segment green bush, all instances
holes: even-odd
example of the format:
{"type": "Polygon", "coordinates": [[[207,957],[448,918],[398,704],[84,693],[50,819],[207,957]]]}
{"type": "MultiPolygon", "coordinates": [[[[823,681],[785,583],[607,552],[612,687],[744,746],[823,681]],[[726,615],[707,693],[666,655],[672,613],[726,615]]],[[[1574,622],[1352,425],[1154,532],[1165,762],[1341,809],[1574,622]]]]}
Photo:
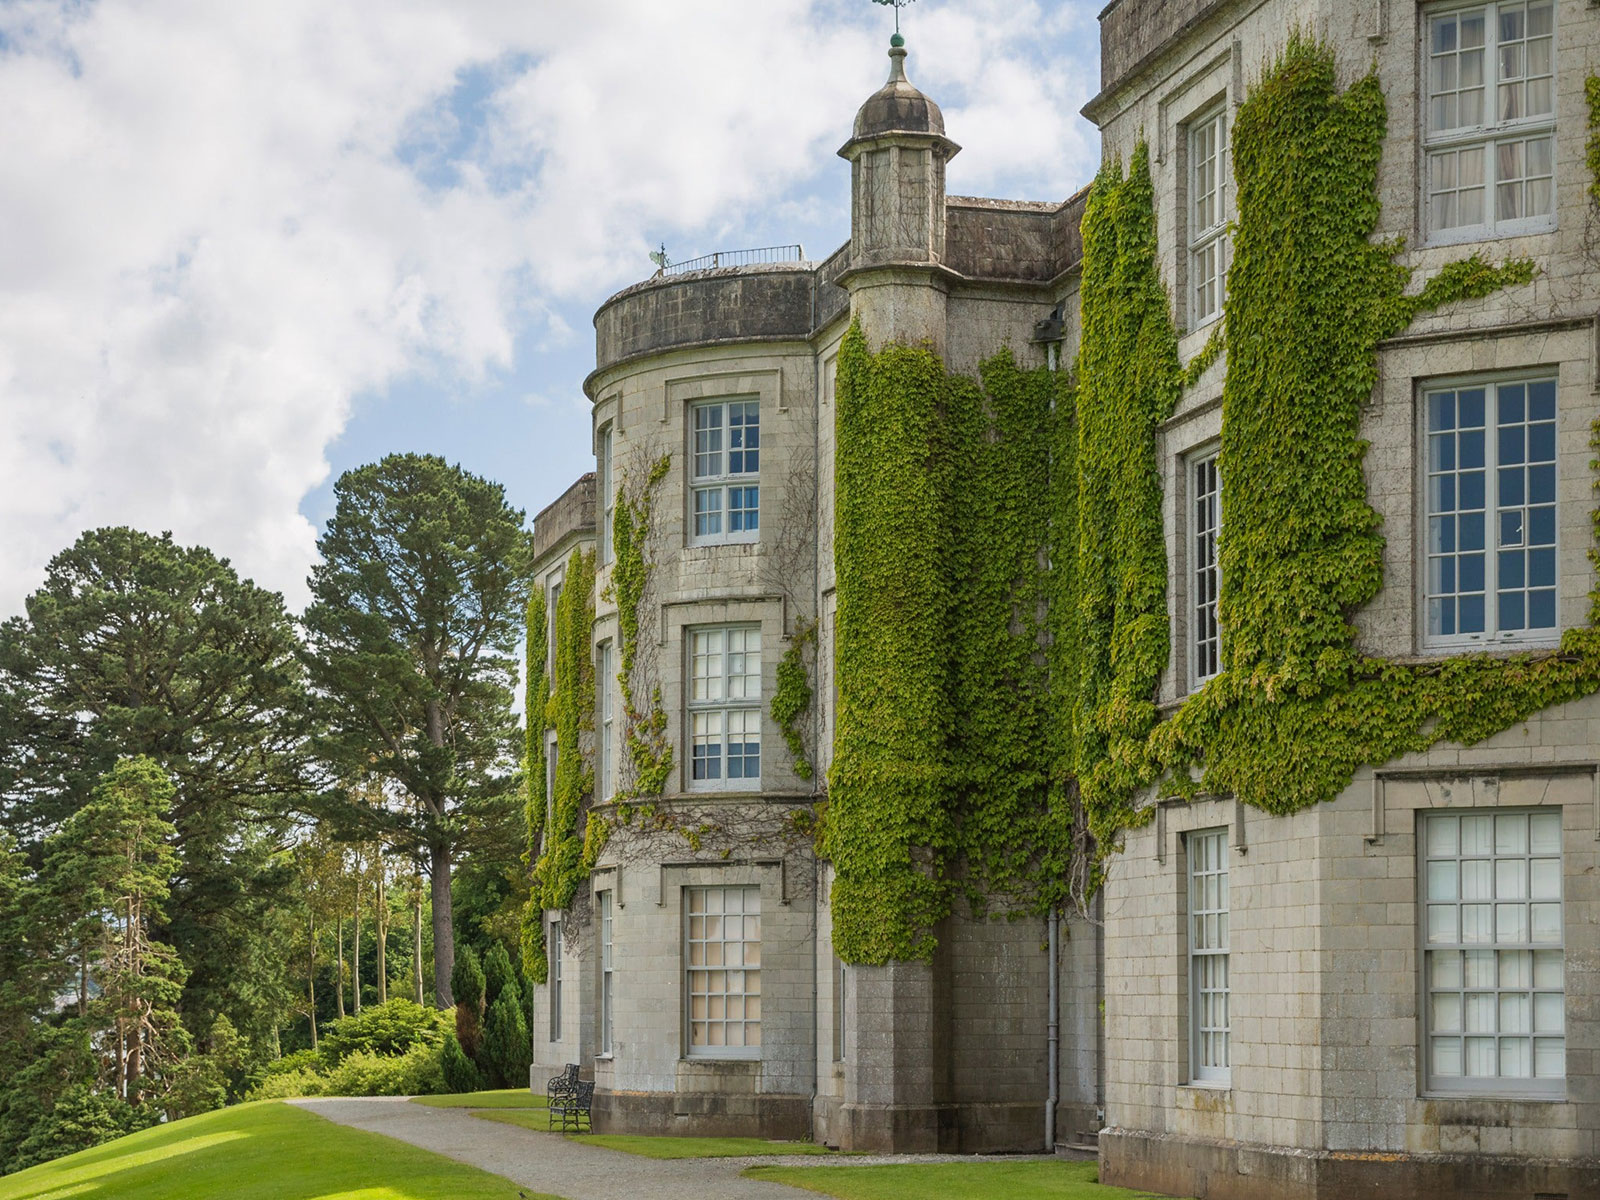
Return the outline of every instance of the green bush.
{"type": "Polygon", "coordinates": [[[162,1115],[158,1106],[150,1104],[135,1107],[107,1092],[93,1090],[88,1084],[78,1084],[67,1090],[44,1117],[36,1124],[18,1149],[15,1159],[7,1165],[9,1170],[19,1170],[93,1147],[155,1124],[162,1115]]]}
{"type": "Polygon", "coordinates": [[[319,1050],[308,1049],[294,1051],[270,1062],[265,1066],[263,1074],[266,1078],[299,1073],[306,1071],[317,1072],[324,1064],[324,1060],[319,1050]]]}
{"type": "Polygon", "coordinates": [[[393,1056],[407,1053],[416,1046],[440,1047],[450,1020],[446,1013],[419,1005],[408,999],[397,998],[354,1015],[331,1022],[325,1031],[319,1048],[322,1061],[327,1064],[336,1064],[353,1053],[364,1052],[381,1056],[393,1056]]]}
{"type": "Polygon", "coordinates": [[[444,1082],[439,1050],[433,1046],[419,1045],[400,1055],[384,1056],[361,1050],[350,1054],[328,1073],[324,1094],[344,1096],[384,1096],[432,1094],[442,1090],[444,1082]]]}
{"type": "Polygon", "coordinates": [[[466,1053],[453,1032],[447,1032],[441,1053],[441,1064],[445,1090],[451,1093],[462,1093],[482,1090],[485,1085],[477,1064],[466,1053]]]}
{"type": "Polygon", "coordinates": [[[293,1098],[311,1096],[378,1096],[434,1094],[446,1089],[440,1047],[419,1042],[402,1054],[382,1055],[365,1050],[351,1052],[334,1065],[301,1065],[269,1074],[248,1096],[253,1100],[293,1098]]]}
{"type": "Polygon", "coordinates": [[[327,1095],[328,1077],[320,1070],[314,1067],[300,1067],[292,1070],[271,1073],[247,1095],[249,1100],[283,1099],[327,1095]]]}

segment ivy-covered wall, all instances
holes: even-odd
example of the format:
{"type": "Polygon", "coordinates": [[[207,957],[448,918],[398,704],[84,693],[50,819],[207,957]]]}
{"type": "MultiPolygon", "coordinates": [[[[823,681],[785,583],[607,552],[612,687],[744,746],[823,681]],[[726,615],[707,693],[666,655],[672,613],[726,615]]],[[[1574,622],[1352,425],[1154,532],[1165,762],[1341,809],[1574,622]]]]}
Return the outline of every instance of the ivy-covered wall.
{"type": "Polygon", "coordinates": [[[1586,160],[1590,176],[1590,193],[1596,202],[1600,202],[1600,76],[1592,75],[1586,79],[1586,93],[1589,121],[1589,136],[1586,149],[1586,160]]]}
{"type": "MultiPolygon", "coordinates": [[[[525,635],[524,748],[522,768],[525,827],[524,864],[532,871],[541,856],[546,815],[547,778],[544,751],[545,715],[549,697],[549,680],[545,670],[548,657],[548,612],[543,588],[534,587],[527,606],[525,635]]],[[[524,973],[541,981],[546,970],[541,889],[534,887],[522,913],[520,945],[524,973]]]]}
{"type": "Polygon", "coordinates": [[[542,850],[534,866],[531,898],[524,919],[523,953],[525,966],[536,982],[544,982],[546,971],[542,917],[546,910],[565,909],[587,877],[585,820],[594,792],[592,749],[585,744],[594,724],[595,684],[591,639],[594,616],[594,552],[577,549],[569,558],[556,606],[554,626],[554,678],[543,684],[548,696],[543,711],[543,727],[556,732],[556,764],[549,812],[542,828],[542,850]]]}
{"type": "Polygon", "coordinates": [[[1224,323],[1185,370],[1157,260],[1154,196],[1145,146],[1097,177],[1083,221],[1082,334],[1074,379],[1019,370],[1007,352],[984,364],[978,381],[950,377],[928,350],[891,345],[873,355],[853,328],[839,356],[835,540],[839,709],[822,850],[833,859],[835,949],[852,963],[927,958],[957,892],[1035,911],[1064,902],[1087,854],[1111,852],[1150,794],[1224,794],[1280,814],[1336,797],[1358,768],[1445,740],[1473,743],[1546,707],[1600,689],[1600,635],[1592,626],[1568,631],[1558,652],[1401,663],[1361,654],[1351,617],[1382,588],[1382,522],[1367,500],[1361,418],[1376,383],[1379,345],[1427,310],[1530,282],[1534,264],[1463,258],[1414,289],[1396,241],[1374,241],[1387,108],[1375,75],[1340,89],[1331,52],[1296,36],[1241,106],[1232,137],[1238,211],[1224,323]],[[1156,687],[1171,654],[1158,427],[1211,360],[1224,353],[1221,574],[1224,671],[1162,720],[1156,687]]]}

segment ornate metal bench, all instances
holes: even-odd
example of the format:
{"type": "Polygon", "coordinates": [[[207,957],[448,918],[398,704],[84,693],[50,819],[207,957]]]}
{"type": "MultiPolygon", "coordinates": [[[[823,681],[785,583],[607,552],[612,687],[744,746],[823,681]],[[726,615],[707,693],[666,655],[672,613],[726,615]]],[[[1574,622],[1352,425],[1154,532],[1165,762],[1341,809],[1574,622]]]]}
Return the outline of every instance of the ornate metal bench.
{"type": "Polygon", "coordinates": [[[551,1124],[554,1128],[558,1114],[560,1119],[560,1131],[582,1132],[592,1130],[591,1111],[595,1085],[594,1081],[578,1080],[573,1091],[558,1100],[552,1099],[550,1106],[551,1124]]]}

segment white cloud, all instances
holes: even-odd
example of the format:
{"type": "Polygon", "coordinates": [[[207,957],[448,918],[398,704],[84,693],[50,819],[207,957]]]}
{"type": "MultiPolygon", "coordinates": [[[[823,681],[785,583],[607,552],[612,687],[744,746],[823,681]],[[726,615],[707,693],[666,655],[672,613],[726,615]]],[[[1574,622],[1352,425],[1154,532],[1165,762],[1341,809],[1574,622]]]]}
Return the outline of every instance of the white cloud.
{"type": "MultiPolygon", "coordinates": [[[[605,9],[561,3],[281,0],[261,6],[182,0],[10,0],[0,14],[0,412],[0,614],[16,610],[50,556],[92,525],[125,522],[209,545],[298,606],[316,535],[297,506],[328,474],[326,455],[358,394],[374,394],[419,371],[447,391],[513,367],[515,354],[579,338],[562,305],[589,307],[635,275],[655,237],[679,234],[687,244],[740,209],[805,209],[804,183],[829,170],[857,103],[882,80],[875,11],[839,0],[778,0],[730,9],[724,0],[617,0],[605,9]]],[[[920,82],[967,81],[946,115],[964,145],[962,187],[1021,177],[1066,190],[1082,180],[1087,159],[1072,123],[1085,75],[1039,57],[1040,29],[1078,37],[1084,14],[982,1],[919,6],[912,74],[920,82]]]]}

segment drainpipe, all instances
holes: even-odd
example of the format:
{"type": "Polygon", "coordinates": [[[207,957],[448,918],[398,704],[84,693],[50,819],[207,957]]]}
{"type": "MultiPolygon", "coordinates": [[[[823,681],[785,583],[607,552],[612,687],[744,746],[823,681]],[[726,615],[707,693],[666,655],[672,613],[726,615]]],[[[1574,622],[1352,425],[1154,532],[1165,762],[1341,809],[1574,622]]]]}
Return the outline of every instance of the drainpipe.
{"type": "Polygon", "coordinates": [[[1060,941],[1060,909],[1052,907],[1048,920],[1048,957],[1049,961],[1047,1055],[1048,1093],[1045,1108],[1045,1151],[1054,1151],[1056,1113],[1059,1097],[1059,999],[1058,992],[1060,941]]]}

